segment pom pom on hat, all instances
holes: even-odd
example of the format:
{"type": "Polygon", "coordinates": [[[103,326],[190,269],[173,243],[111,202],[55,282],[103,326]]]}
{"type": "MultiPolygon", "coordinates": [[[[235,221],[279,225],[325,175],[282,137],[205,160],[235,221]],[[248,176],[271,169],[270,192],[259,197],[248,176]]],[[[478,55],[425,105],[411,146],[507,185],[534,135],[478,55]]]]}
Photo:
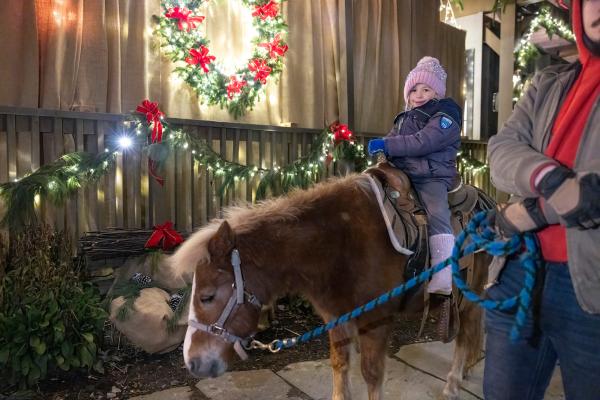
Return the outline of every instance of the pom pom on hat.
{"type": "Polygon", "coordinates": [[[406,79],[404,89],[404,98],[406,103],[408,104],[408,99],[411,89],[418,84],[421,83],[428,85],[435,91],[438,96],[445,97],[446,89],[446,84],[447,74],[436,58],[427,56],[421,59],[413,70],[411,70],[406,79]]]}

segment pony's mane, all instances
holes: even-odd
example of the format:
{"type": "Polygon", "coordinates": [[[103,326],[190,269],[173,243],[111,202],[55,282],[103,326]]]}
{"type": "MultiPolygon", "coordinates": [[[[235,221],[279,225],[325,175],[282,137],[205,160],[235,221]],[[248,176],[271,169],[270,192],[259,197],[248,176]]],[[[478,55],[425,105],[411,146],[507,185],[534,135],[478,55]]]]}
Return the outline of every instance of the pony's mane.
{"type": "Polygon", "coordinates": [[[330,196],[349,186],[356,187],[369,194],[371,190],[366,176],[361,174],[353,174],[345,177],[329,179],[306,190],[297,189],[284,196],[263,201],[253,205],[228,207],[224,210],[224,219],[215,219],[189,237],[167,261],[177,276],[183,277],[187,281],[191,281],[196,265],[202,261],[210,261],[210,256],[207,245],[225,219],[236,233],[243,233],[250,232],[260,224],[266,223],[270,224],[298,219],[303,210],[311,209],[319,199],[330,196]]]}

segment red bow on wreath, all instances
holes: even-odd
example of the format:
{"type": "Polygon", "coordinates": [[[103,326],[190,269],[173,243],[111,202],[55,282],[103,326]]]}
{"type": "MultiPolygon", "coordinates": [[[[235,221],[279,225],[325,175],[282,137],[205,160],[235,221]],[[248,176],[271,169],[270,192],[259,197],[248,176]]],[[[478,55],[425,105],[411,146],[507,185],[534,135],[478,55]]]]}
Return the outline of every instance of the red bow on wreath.
{"type": "Polygon", "coordinates": [[[240,93],[243,87],[247,86],[247,82],[244,80],[238,80],[238,78],[234,75],[233,74],[230,78],[230,82],[227,86],[226,88],[227,92],[227,95],[230,100],[234,97],[235,94],[240,93]]]}
{"type": "Polygon", "coordinates": [[[178,26],[179,30],[185,30],[189,32],[197,27],[196,23],[202,23],[205,18],[204,16],[189,16],[193,12],[184,7],[175,7],[169,9],[165,15],[165,17],[178,20],[178,26]]]}
{"type": "Polygon", "coordinates": [[[274,0],[270,0],[270,1],[262,6],[256,6],[255,10],[252,14],[253,18],[259,16],[262,20],[266,20],[269,17],[273,18],[277,16],[278,12],[278,8],[277,4],[274,0]]]}
{"type": "Polygon", "coordinates": [[[195,65],[199,64],[205,73],[209,72],[208,66],[211,62],[215,60],[216,56],[208,55],[209,49],[202,44],[199,49],[190,49],[189,53],[191,57],[188,57],[184,60],[191,65],[195,65]]]}
{"type": "Polygon", "coordinates": [[[352,132],[346,124],[341,124],[337,121],[330,125],[329,129],[332,134],[333,132],[334,140],[337,144],[342,141],[346,141],[353,142],[352,132]]]}
{"type": "Polygon", "coordinates": [[[255,59],[250,62],[248,66],[249,70],[255,73],[254,80],[256,81],[260,81],[261,84],[266,84],[266,79],[269,75],[272,69],[266,65],[266,61],[262,59],[255,59]]]}
{"type": "Polygon", "coordinates": [[[167,221],[163,224],[154,226],[154,231],[146,243],[144,248],[158,248],[162,247],[162,251],[163,250],[167,251],[172,249],[184,241],[179,233],[173,229],[173,222],[167,221]]]}
{"type": "Polygon", "coordinates": [[[158,107],[158,102],[152,102],[146,99],[141,104],[137,106],[136,111],[141,113],[145,115],[146,119],[149,124],[153,124],[152,134],[151,138],[153,143],[160,142],[162,141],[163,127],[161,119],[165,115],[158,107]]]}
{"type": "Polygon", "coordinates": [[[285,54],[288,49],[288,45],[280,46],[281,39],[280,38],[280,34],[277,34],[271,42],[261,43],[257,46],[267,49],[269,53],[270,58],[276,58],[285,54]]]}

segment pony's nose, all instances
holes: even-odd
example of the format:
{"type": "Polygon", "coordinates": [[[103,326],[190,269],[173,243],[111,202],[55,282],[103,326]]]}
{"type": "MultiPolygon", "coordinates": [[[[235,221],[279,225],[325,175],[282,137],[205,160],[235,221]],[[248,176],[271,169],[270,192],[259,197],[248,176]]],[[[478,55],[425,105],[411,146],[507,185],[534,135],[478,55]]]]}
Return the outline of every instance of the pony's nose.
{"type": "Polygon", "coordinates": [[[189,360],[188,365],[189,371],[194,375],[198,377],[218,377],[225,371],[226,367],[223,363],[218,360],[213,360],[209,362],[205,362],[199,357],[197,357],[189,360]]]}
{"type": "Polygon", "coordinates": [[[222,371],[222,369],[220,365],[217,361],[213,361],[211,364],[209,373],[210,377],[217,377],[221,375],[222,371]]]}
{"type": "Polygon", "coordinates": [[[190,372],[194,375],[197,376],[202,376],[202,362],[201,358],[197,357],[199,358],[194,358],[190,360],[188,364],[190,372]]]}

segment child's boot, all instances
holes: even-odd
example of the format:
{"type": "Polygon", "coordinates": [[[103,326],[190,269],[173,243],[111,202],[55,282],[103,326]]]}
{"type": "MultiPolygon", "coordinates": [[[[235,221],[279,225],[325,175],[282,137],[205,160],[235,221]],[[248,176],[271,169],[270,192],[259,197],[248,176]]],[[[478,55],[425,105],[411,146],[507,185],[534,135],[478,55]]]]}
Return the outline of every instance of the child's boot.
{"type": "MultiPolygon", "coordinates": [[[[431,267],[433,267],[451,256],[455,240],[454,235],[450,234],[437,234],[429,237],[429,244],[431,257],[431,267]]],[[[451,295],[452,291],[452,275],[451,266],[448,266],[432,276],[427,289],[430,294],[434,294],[451,295]]]]}
{"type": "MultiPolygon", "coordinates": [[[[429,301],[431,309],[435,310],[437,323],[437,333],[438,339],[445,343],[452,340],[456,334],[458,328],[456,310],[456,306],[452,298],[452,275],[451,266],[447,266],[433,276],[427,288],[430,295],[429,301]]],[[[438,234],[430,236],[429,240],[431,259],[431,267],[435,266],[451,256],[455,240],[454,236],[450,234],[438,234]]]]}

